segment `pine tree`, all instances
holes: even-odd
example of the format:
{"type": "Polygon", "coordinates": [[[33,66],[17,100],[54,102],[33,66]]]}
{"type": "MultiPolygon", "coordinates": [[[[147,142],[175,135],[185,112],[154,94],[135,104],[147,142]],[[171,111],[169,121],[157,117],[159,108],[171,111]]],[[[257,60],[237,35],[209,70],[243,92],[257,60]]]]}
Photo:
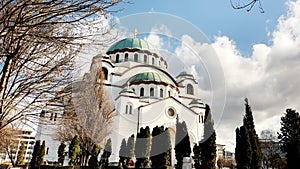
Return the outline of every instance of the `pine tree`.
{"type": "Polygon", "coordinates": [[[236,139],[237,143],[236,149],[236,153],[240,154],[239,158],[236,154],[236,159],[238,168],[241,168],[246,167],[250,169],[256,169],[261,168],[262,162],[262,154],[260,144],[258,139],[258,135],[256,133],[252,111],[250,105],[248,104],[248,100],[246,97],[245,102],[245,114],[243,120],[243,126],[242,126],[237,130],[236,131],[236,139]],[[243,156],[247,156],[248,157],[241,158],[243,156]],[[249,158],[248,155],[252,155],[249,158]],[[248,142],[249,140],[249,144],[248,146],[248,142]],[[242,153],[245,152],[246,150],[246,153],[242,153]],[[244,147],[247,146],[249,147],[244,147]]]}
{"type": "Polygon", "coordinates": [[[106,143],[104,151],[101,157],[101,165],[107,167],[109,162],[109,158],[111,154],[112,150],[112,142],[110,138],[109,138],[106,143]]]}
{"type": "Polygon", "coordinates": [[[236,129],[236,141],[235,156],[237,167],[237,169],[250,169],[251,167],[251,165],[252,153],[250,140],[248,130],[245,126],[241,126],[241,127],[236,129]]]}
{"type": "Polygon", "coordinates": [[[122,166],[126,165],[125,164],[125,160],[127,156],[127,148],[126,141],[124,138],[121,143],[120,149],[119,152],[119,164],[122,166]]]}
{"type": "Polygon", "coordinates": [[[76,135],[72,140],[69,146],[69,157],[70,159],[69,164],[72,165],[76,165],[77,161],[77,156],[78,156],[80,152],[80,148],[78,136],[76,135]]]}
{"type": "Polygon", "coordinates": [[[254,121],[251,108],[249,104],[248,103],[248,99],[245,99],[246,104],[245,105],[245,115],[243,120],[244,126],[248,129],[250,141],[252,153],[251,164],[251,169],[257,169],[261,168],[262,162],[262,153],[259,141],[258,136],[255,129],[254,121]]]}
{"type": "Polygon", "coordinates": [[[41,146],[38,152],[37,157],[37,164],[38,166],[43,165],[44,161],[45,151],[46,148],[45,141],[43,141],[41,146]]]}
{"type": "Polygon", "coordinates": [[[22,141],[20,146],[19,149],[17,157],[17,160],[16,165],[23,165],[24,163],[25,149],[25,145],[23,141],[22,141]]]}
{"type": "Polygon", "coordinates": [[[151,157],[150,158],[152,163],[151,167],[154,168],[164,169],[168,167],[169,160],[169,156],[168,156],[170,148],[170,141],[167,134],[168,132],[167,130],[165,131],[163,126],[159,127],[157,125],[154,129],[153,127],[152,136],[151,155],[151,157]]]}
{"type": "Polygon", "coordinates": [[[99,168],[98,156],[100,152],[100,145],[96,144],[94,144],[91,154],[91,156],[88,162],[89,168],[95,169],[99,168]]]}
{"type": "Polygon", "coordinates": [[[38,139],[35,143],[34,149],[33,150],[32,157],[30,163],[31,168],[35,168],[37,164],[38,152],[40,151],[41,145],[40,139],[39,141],[38,139]]]}
{"type": "Polygon", "coordinates": [[[134,135],[132,135],[128,138],[126,150],[127,150],[126,164],[129,165],[132,160],[132,159],[134,156],[135,144],[134,135]]]}
{"type": "Polygon", "coordinates": [[[135,167],[137,168],[146,167],[149,165],[149,161],[150,145],[150,130],[148,126],[144,128],[139,129],[141,130],[140,131],[137,136],[136,143],[135,152],[136,160],[135,167]]]}
{"type": "Polygon", "coordinates": [[[65,152],[66,144],[63,142],[62,141],[58,149],[58,150],[57,154],[58,152],[58,163],[61,165],[63,165],[65,157],[65,152]]]}
{"type": "Polygon", "coordinates": [[[287,168],[290,169],[294,169],[299,168],[300,154],[300,118],[299,113],[295,111],[297,110],[287,109],[285,115],[281,117],[281,126],[279,136],[278,136],[280,144],[281,149],[286,153],[287,164],[287,168]]]}
{"type": "Polygon", "coordinates": [[[190,142],[189,138],[188,131],[186,124],[184,121],[182,122],[183,123],[179,122],[179,119],[177,115],[176,126],[175,146],[175,155],[177,162],[176,168],[181,169],[183,164],[183,157],[190,157],[191,151],[190,142]]]}
{"type": "Polygon", "coordinates": [[[193,149],[194,155],[195,166],[197,169],[204,168],[202,169],[210,168],[214,168],[216,161],[216,135],[213,124],[212,116],[210,110],[210,108],[207,104],[206,107],[205,116],[204,133],[203,140],[198,144],[194,145],[193,149]]]}
{"type": "Polygon", "coordinates": [[[166,166],[171,166],[171,162],[172,158],[171,156],[172,152],[171,137],[170,133],[168,128],[166,128],[163,134],[164,141],[163,143],[165,148],[167,148],[167,151],[164,152],[164,158],[166,162],[166,166]]]}

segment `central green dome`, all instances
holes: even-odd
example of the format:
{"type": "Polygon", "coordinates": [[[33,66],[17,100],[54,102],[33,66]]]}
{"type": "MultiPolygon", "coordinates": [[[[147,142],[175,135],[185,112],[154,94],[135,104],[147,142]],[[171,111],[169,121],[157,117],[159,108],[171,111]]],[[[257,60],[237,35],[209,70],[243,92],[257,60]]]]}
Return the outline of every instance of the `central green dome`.
{"type": "Polygon", "coordinates": [[[113,44],[107,51],[107,53],[113,52],[115,51],[119,51],[125,49],[135,49],[144,50],[148,51],[152,53],[157,53],[156,49],[149,43],[146,41],[142,39],[136,38],[125,38],[113,44]]]}
{"type": "Polygon", "coordinates": [[[150,82],[163,83],[169,85],[176,86],[174,82],[167,77],[166,75],[157,73],[158,72],[145,72],[137,74],[128,80],[129,83],[131,84],[135,84],[143,82],[150,82]]]}

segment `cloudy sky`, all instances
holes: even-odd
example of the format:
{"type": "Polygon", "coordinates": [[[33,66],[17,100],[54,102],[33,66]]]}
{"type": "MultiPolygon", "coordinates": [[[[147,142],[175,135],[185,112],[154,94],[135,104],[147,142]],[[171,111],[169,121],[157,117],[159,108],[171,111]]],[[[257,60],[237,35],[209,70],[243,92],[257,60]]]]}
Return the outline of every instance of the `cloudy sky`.
{"type": "Polygon", "coordinates": [[[159,48],[167,48],[167,51],[161,51],[169,62],[175,62],[168,67],[174,72],[181,63],[183,68],[196,76],[200,86],[200,97],[209,104],[213,104],[213,113],[216,118],[217,143],[225,144],[227,150],[234,151],[235,141],[235,128],[241,125],[244,112],[244,98],[247,97],[252,108],[257,132],[267,129],[278,131],[280,127],[280,118],[285,112],[286,108],[300,110],[300,65],[300,0],[289,1],[285,0],[261,0],[265,13],[260,13],[257,3],[249,13],[246,9],[238,10],[231,9],[229,0],[224,1],[210,0],[212,1],[196,0],[181,1],[177,0],[133,0],[131,4],[123,5],[124,10],[116,15],[123,23],[130,24],[128,31],[137,26],[143,33],[148,32],[147,36],[137,36],[148,40],[159,48]],[[179,27],[170,23],[162,23],[155,24],[155,18],[140,20],[132,15],[142,13],[153,13],[163,15],[168,14],[170,18],[178,17],[179,27]],[[153,27],[141,27],[148,24],[153,27]],[[204,34],[205,38],[202,37],[201,32],[204,34]]]}

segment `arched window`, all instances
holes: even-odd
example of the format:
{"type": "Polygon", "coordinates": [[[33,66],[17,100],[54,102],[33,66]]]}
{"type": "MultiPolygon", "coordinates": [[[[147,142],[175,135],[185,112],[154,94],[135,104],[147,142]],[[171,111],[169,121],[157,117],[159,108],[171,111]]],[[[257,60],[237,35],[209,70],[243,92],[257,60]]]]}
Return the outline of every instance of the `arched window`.
{"type": "Polygon", "coordinates": [[[154,88],[150,88],[150,96],[154,96],[154,88]]]}
{"type": "Polygon", "coordinates": [[[155,59],[153,57],[152,59],[152,65],[156,64],[155,63],[155,59]]]}
{"type": "Polygon", "coordinates": [[[162,62],[158,61],[159,67],[161,63],[162,62]]]}
{"type": "Polygon", "coordinates": [[[125,57],[124,60],[127,61],[128,61],[128,53],[125,53],[125,57]]]}
{"type": "Polygon", "coordinates": [[[134,55],[134,61],[137,62],[138,62],[138,54],[136,52],[134,55]]]}
{"type": "Polygon", "coordinates": [[[160,97],[163,97],[163,89],[160,89],[160,97]]]}
{"type": "Polygon", "coordinates": [[[170,98],[171,94],[171,91],[168,91],[168,95],[170,98]]]}
{"type": "Polygon", "coordinates": [[[189,94],[193,95],[194,93],[194,89],[192,85],[190,84],[188,84],[187,87],[187,94],[189,94]]]}
{"type": "Polygon", "coordinates": [[[119,54],[117,54],[116,57],[116,61],[114,62],[119,63],[119,54]]]}
{"type": "Polygon", "coordinates": [[[102,75],[103,79],[104,77],[104,80],[108,80],[108,72],[107,68],[103,67],[102,68],[102,73],[101,71],[102,75]]]}
{"type": "Polygon", "coordinates": [[[147,63],[147,55],[144,55],[144,63],[147,63]]]}
{"type": "Polygon", "coordinates": [[[140,88],[140,96],[144,96],[144,88],[140,88]]]}
{"type": "Polygon", "coordinates": [[[131,103],[127,103],[126,106],[125,114],[132,114],[132,104],[131,103]]]}

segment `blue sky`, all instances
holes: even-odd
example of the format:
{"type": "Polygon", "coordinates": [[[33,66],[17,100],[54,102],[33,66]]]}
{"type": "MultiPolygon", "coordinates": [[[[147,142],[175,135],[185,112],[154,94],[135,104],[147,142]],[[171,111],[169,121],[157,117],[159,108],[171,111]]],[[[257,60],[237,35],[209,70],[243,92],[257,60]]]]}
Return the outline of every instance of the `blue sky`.
{"type": "MultiPolygon", "coordinates": [[[[180,24],[180,30],[185,27],[190,28],[192,24],[209,38],[210,44],[199,43],[192,34],[182,34],[176,39],[182,41],[182,45],[174,47],[173,55],[187,62],[187,70],[196,76],[199,83],[200,98],[205,102],[211,105],[217,134],[217,143],[225,144],[227,150],[234,151],[235,143],[235,129],[242,124],[242,120],[244,113],[244,98],[247,97],[252,107],[257,133],[266,130],[280,131],[280,120],[288,107],[300,111],[300,79],[294,77],[299,77],[300,67],[300,0],[261,0],[265,13],[260,13],[257,3],[249,13],[246,9],[234,10],[230,4],[230,0],[223,1],[212,0],[208,1],[198,0],[132,0],[133,4],[123,4],[124,10],[115,15],[119,18],[125,18],[129,15],[140,13],[158,12],[176,16],[185,20],[188,25],[180,24]],[[206,69],[206,74],[198,68],[200,64],[205,65],[201,68],[206,69]],[[210,97],[217,98],[215,104],[210,102],[210,97]],[[194,61],[200,57],[202,62],[199,64],[194,61]],[[207,81],[211,87],[207,87],[207,81]],[[210,52],[213,47],[214,52],[210,52]],[[218,99],[223,100],[219,103],[218,99]]],[[[174,25],[167,23],[163,25],[154,25],[146,31],[155,32],[145,39],[161,47],[167,44],[156,34],[174,35],[174,25]],[[170,30],[169,25],[173,26],[170,30]]],[[[133,26],[126,31],[133,29],[136,23],[132,22],[133,16],[122,20],[131,22],[126,24],[133,26]]],[[[145,25],[151,20],[137,20],[137,26],[145,25]]],[[[161,21],[164,17],[156,19],[161,21]]]]}
{"type": "Polygon", "coordinates": [[[234,41],[235,41],[240,52],[247,56],[251,55],[252,49],[252,45],[258,43],[263,43],[270,44],[270,37],[268,37],[268,32],[273,31],[277,23],[277,19],[283,14],[284,14],[287,8],[285,4],[286,0],[278,0],[274,1],[268,0],[261,0],[265,13],[260,13],[257,3],[249,13],[245,9],[235,10],[230,6],[230,0],[212,0],[208,1],[200,0],[188,0],[184,1],[180,0],[131,0],[132,4],[123,4],[124,10],[117,14],[118,17],[121,17],[133,14],[153,11],[165,13],[177,16],[187,20],[197,27],[208,37],[210,41],[213,41],[215,36],[224,35],[229,36],[234,41]]]}

